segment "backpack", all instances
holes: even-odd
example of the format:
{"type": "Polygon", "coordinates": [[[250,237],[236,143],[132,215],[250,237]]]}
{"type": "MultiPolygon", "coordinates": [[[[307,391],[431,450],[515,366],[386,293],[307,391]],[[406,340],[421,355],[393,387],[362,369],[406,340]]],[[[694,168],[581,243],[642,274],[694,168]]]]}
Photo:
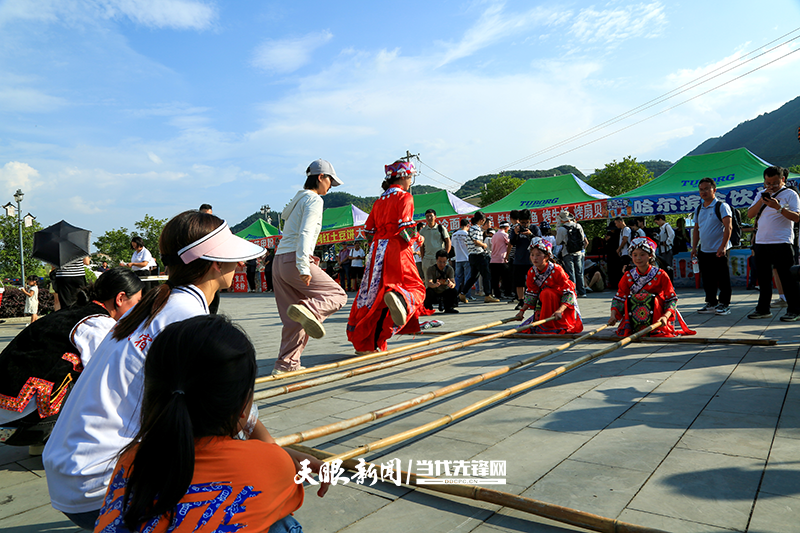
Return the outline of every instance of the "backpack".
{"type": "Polygon", "coordinates": [[[567,253],[573,253],[580,252],[583,248],[583,238],[580,229],[576,224],[572,226],[564,226],[567,232],[567,238],[565,246],[567,253]]]}
{"type": "MultiPolygon", "coordinates": [[[[442,241],[444,242],[446,238],[444,229],[441,223],[437,223],[437,228],[441,237],[442,241]]],[[[448,259],[451,259],[455,257],[455,248],[452,243],[452,239],[451,238],[451,243],[450,250],[448,253],[448,259]]]]}
{"type": "MultiPolygon", "coordinates": [[[[737,246],[741,244],[741,237],[742,233],[741,226],[741,216],[738,210],[731,207],[731,220],[732,218],[731,229],[730,242],[732,246],[737,246]]],[[[722,222],[721,207],[726,202],[717,201],[715,208],[715,214],[719,221],[722,222]]],[[[697,206],[695,214],[695,220],[699,220],[700,206],[697,206]]]]}

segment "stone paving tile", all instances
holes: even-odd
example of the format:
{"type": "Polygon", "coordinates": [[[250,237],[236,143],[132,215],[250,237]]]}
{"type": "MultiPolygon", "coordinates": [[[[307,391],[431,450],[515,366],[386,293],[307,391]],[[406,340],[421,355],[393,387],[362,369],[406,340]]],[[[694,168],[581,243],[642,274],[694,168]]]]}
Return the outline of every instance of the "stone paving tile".
{"type": "Polygon", "coordinates": [[[444,531],[468,532],[478,527],[499,508],[499,506],[442,494],[424,493],[420,491],[413,491],[364,518],[353,523],[341,531],[349,533],[401,530],[405,533],[426,533],[444,531]]]}
{"type": "Polygon", "coordinates": [[[0,487],[0,519],[4,519],[24,512],[30,509],[41,506],[43,502],[49,502],[49,497],[46,480],[42,477],[37,479],[20,483],[10,486],[4,486],[0,487]]]}
{"type": "Polygon", "coordinates": [[[585,435],[545,430],[526,427],[471,458],[478,460],[505,460],[507,465],[507,481],[512,484],[529,486],[569,456],[589,439],[585,435]]]}
{"type": "Polygon", "coordinates": [[[765,461],[691,450],[675,449],[658,468],[651,478],[631,502],[627,508],[713,525],[719,527],[743,531],[747,523],[765,461]]]}
{"type": "Polygon", "coordinates": [[[677,445],[680,448],[718,453],[766,460],[769,454],[771,441],[777,422],[777,418],[757,415],[750,415],[745,418],[740,416],[736,413],[713,411],[706,409],[697,418],[677,445]]]}
{"type": "Polygon", "coordinates": [[[782,414],[779,423],[778,430],[775,436],[783,438],[800,439],[800,414],[795,415],[789,414],[782,414]]]}
{"type": "Polygon", "coordinates": [[[773,443],[764,477],[760,489],[759,499],[766,493],[772,496],[780,495],[799,499],[795,503],[796,509],[800,509],[800,463],[797,456],[797,441],[776,436],[773,443]]]}
{"type": "Polygon", "coordinates": [[[695,419],[710,400],[710,396],[701,394],[687,393],[678,394],[674,393],[664,393],[659,386],[650,394],[622,415],[622,419],[642,422],[651,427],[676,427],[687,428],[695,419]]]}
{"type": "Polygon", "coordinates": [[[493,533],[499,531],[508,533],[517,532],[555,533],[576,532],[576,531],[583,532],[587,531],[586,529],[542,517],[536,515],[513,509],[507,508],[503,508],[487,520],[482,527],[474,530],[474,533],[493,533]]]}
{"type": "MultiPolygon", "coordinates": [[[[732,530],[728,528],[722,528],[706,523],[692,521],[660,514],[640,511],[633,509],[627,509],[622,512],[618,518],[620,521],[661,530],[666,532],[675,533],[730,533],[732,530]]],[[[767,533],[765,530],[758,533],[767,533]]]]}
{"type": "Polygon", "coordinates": [[[569,459],[587,463],[600,464],[618,468],[623,468],[651,473],[665,458],[683,434],[683,429],[667,427],[653,428],[631,420],[619,419],[614,422],[572,454],[569,459]]]}
{"type": "Polygon", "coordinates": [[[7,463],[7,464],[0,466],[0,487],[7,488],[23,483],[34,481],[40,477],[38,476],[20,464],[16,463],[7,463]]]}
{"type": "Polygon", "coordinates": [[[605,399],[581,397],[575,399],[556,411],[552,412],[530,424],[530,427],[563,432],[578,433],[589,436],[596,434],[631,408],[634,404],[630,401],[623,404],[608,403],[605,399]]]}
{"type": "Polygon", "coordinates": [[[330,488],[327,494],[323,498],[319,498],[316,493],[317,488],[312,486],[306,487],[305,492],[304,505],[293,514],[305,531],[314,532],[336,532],[359,520],[392,503],[393,499],[371,494],[351,484],[339,485],[330,488]]]}
{"type": "Polygon", "coordinates": [[[709,410],[751,415],[760,415],[770,417],[777,417],[780,412],[782,403],[786,393],[786,388],[767,387],[755,384],[744,384],[740,382],[729,382],[723,385],[705,409],[709,410]]]}
{"type": "Polygon", "coordinates": [[[531,421],[546,414],[546,411],[509,405],[500,405],[471,416],[459,423],[446,427],[437,433],[438,436],[482,444],[491,445],[496,444],[507,436],[516,432],[528,425],[531,421]]]}
{"type": "Polygon", "coordinates": [[[614,518],[623,510],[649,477],[651,472],[587,463],[566,459],[521,495],[524,496],[602,516],[614,518]]]}
{"type": "Polygon", "coordinates": [[[39,506],[29,508],[26,511],[0,520],[0,530],[4,533],[85,533],[85,530],[79,528],[73,524],[60,512],[53,509],[49,502],[49,499],[44,499],[39,502],[39,506]]]}
{"type": "Polygon", "coordinates": [[[786,533],[798,530],[798,512],[800,512],[800,500],[795,498],[783,497],[775,497],[760,495],[755,505],[749,526],[748,531],[752,533],[786,533]]]}

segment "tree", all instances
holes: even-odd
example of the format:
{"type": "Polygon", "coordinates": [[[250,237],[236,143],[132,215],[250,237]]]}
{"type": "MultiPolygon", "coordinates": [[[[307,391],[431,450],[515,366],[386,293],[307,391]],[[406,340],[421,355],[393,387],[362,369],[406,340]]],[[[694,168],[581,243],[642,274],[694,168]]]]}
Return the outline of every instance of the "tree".
{"type": "MultiPolygon", "coordinates": [[[[20,262],[18,225],[16,216],[2,215],[0,219],[0,275],[4,278],[19,278],[21,274],[20,262]]],[[[32,257],[33,239],[33,234],[44,228],[34,219],[32,226],[28,227],[23,226],[23,252],[26,275],[41,275],[45,274],[43,263],[39,260],[32,257]]]]}
{"type": "Polygon", "coordinates": [[[525,183],[524,179],[504,175],[491,179],[481,193],[481,206],[486,206],[503,198],[525,183]]]}
{"type": "MultiPolygon", "coordinates": [[[[157,219],[146,214],[143,220],[135,222],[136,232],[131,232],[125,227],[107,231],[94,242],[97,253],[108,257],[111,267],[122,261],[129,262],[132,254],[130,243],[132,238],[137,235],[142,237],[145,246],[153,255],[158,263],[158,240],[164,225],[168,219],[157,219]]],[[[159,261],[159,269],[164,267],[159,261]]]]}
{"type": "Polygon", "coordinates": [[[789,172],[793,173],[800,174],[800,165],[796,165],[788,168],[789,172]]]}
{"type": "Polygon", "coordinates": [[[604,169],[596,169],[594,174],[588,178],[587,183],[596,189],[610,196],[617,196],[643,185],[653,179],[653,173],[648,170],[644,165],[637,163],[635,158],[628,156],[619,163],[615,160],[610,163],[606,164],[604,169]]]}

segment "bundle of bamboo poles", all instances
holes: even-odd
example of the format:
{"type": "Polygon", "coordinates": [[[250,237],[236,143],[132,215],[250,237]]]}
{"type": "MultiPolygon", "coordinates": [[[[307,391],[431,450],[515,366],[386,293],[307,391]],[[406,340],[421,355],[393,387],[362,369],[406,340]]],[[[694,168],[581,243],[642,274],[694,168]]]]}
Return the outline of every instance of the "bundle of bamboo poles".
{"type": "Polygon", "coordinates": [[[457,420],[508,397],[541,384],[582,365],[609,353],[628,344],[634,340],[648,334],[662,326],[662,322],[659,321],[621,340],[606,348],[596,351],[574,360],[541,376],[506,389],[448,415],[418,427],[360,446],[349,451],[332,456],[326,460],[345,460],[396,444],[451,423],[457,420]]]}
{"type": "Polygon", "coordinates": [[[604,325],[584,334],[579,338],[547,350],[534,356],[518,361],[506,366],[461,381],[396,404],[335,423],[276,438],[276,442],[282,446],[306,441],[342,431],[398,413],[426,402],[486,381],[541,360],[548,356],[567,349],[590,337],[609,326],[604,325]]]}
{"type": "Polygon", "coordinates": [[[438,337],[402,346],[385,351],[381,351],[365,354],[333,363],[325,364],[299,370],[284,372],[280,374],[261,377],[256,379],[255,384],[267,383],[271,381],[290,378],[316,372],[334,369],[358,363],[377,358],[395,354],[423,347],[459,336],[466,335],[505,324],[512,321],[517,320],[514,316],[506,319],[464,329],[459,331],[443,334],[438,337]]]}
{"type": "MultiPolygon", "coordinates": [[[[470,340],[464,341],[382,362],[353,369],[346,371],[261,391],[255,393],[253,399],[257,401],[310,388],[393,367],[401,364],[426,358],[511,335],[554,320],[552,316],[545,319],[533,322],[520,327],[470,340]]],[[[507,322],[514,319],[507,319],[501,322],[507,322]]]]}

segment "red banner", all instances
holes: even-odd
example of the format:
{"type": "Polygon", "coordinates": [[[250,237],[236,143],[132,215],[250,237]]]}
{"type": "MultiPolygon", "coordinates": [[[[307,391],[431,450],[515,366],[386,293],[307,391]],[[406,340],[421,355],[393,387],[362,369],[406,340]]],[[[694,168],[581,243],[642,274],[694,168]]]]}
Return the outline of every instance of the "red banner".
{"type": "Polygon", "coordinates": [[[233,281],[229,290],[231,292],[248,292],[248,285],[246,275],[246,273],[242,272],[236,272],[234,275],[233,281]]]}

